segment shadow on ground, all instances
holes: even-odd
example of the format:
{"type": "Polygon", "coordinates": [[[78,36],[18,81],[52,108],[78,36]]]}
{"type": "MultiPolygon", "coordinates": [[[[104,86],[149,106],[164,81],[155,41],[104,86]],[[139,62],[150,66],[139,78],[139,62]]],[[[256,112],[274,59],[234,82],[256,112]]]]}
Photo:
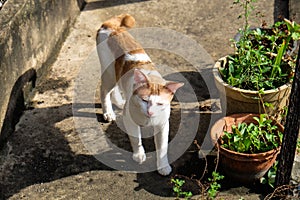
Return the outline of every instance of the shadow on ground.
{"type": "Polygon", "coordinates": [[[138,3],[146,1],[151,1],[149,0],[103,0],[99,1],[96,1],[90,2],[86,5],[84,10],[82,11],[86,11],[98,9],[102,8],[111,7],[117,6],[125,4],[138,3]]]}
{"type": "Polygon", "coordinates": [[[1,176],[1,199],[5,199],[16,193],[23,188],[35,184],[48,182],[82,172],[94,170],[112,170],[101,163],[91,155],[77,154],[72,150],[66,137],[72,138],[72,134],[75,139],[73,128],[64,131],[59,128],[59,123],[65,120],[69,120],[72,121],[72,105],[61,105],[63,106],[28,110],[22,118],[18,128],[8,142],[6,148],[7,155],[2,166],[3,167],[2,171],[4,172],[1,176]]]}
{"type": "MultiPolygon", "coordinates": [[[[114,170],[100,162],[85,149],[74,127],[72,108],[72,104],[66,104],[55,107],[33,108],[25,111],[15,131],[6,144],[3,149],[3,159],[0,160],[2,165],[2,173],[0,179],[1,199],[5,199],[17,193],[22,189],[35,184],[45,183],[84,172],[96,170],[114,170]]],[[[172,189],[170,182],[170,177],[163,177],[154,172],[150,172],[137,175],[137,181],[140,185],[134,190],[144,189],[154,194],[161,196],[173,196],[172,189]],[[153,180],[153,184],[149,184],[149,179],[153,180]]],[[[89,113],[81,113],[86,117],[91,117],[96,116],[100,126],[107,126],[106,135],[114,144],[128,151],[131,151],[130,143],[126,134],[120,130],[118,126],[114,123],[110,124],[104,123],[101,114],[97,113],[88,116],[89,113]]],[[[190,113],[186,111],[182,114],[180,108],[175,102],[170,121],[171,125],[170,132],[170,139],[174,138],[177,133],[179,122],[184,115],[189,115],[190,113]]],[[[42,86],[37,88],[41,93],[51,90],[68,88],[68,83],[64,80],[53,80],[42,86]]],[[[145,148],[149,151],[155,151],[154,145],[152,137],[144,139],[145,148]]],[[[208,123],[202,120],[202,124],[199,128],[200,132],[206,132],[207,126],[208,123]]],[[[100,104],[87,104],[82,106],[88,107],[101,108],[100,104]]],[[[184,73],[184,77],[192,76],[195,77],[195,73],[184,73]]],[[[176,172],[176,166],[181,164],[172,164],[176,172]]],[[[38,102],[39,107],[45,102],[38,102]]]]}
{"type": "MultiPolygon", "coordinates": [[[[74,175],[84,172],[99,171],[108,171],[115,170],[100,162],[89,152],[84,147],[74,127],[72,108],[73,104],[66,104],[56,107],[34,108],[30,110],[26,110],[20,121],[14,133],[9,139],[2,152],[4,159],[0,159],[3,173],[0,176],[0,199],[6,199],[16,194],[21,190],[32,185],[50,182],[74,175]]],[[[179,121],[188,127],[197,126],[197,124],[190,124],[186,117],[193,117],[194,114],[200,114],[200,120],[196,129],[197,133],[194,138],[190,141],[188,149],[180,155],[178,159],[172,163],[173,171],[171,175],[167,177],[162,177],[156,172],[138,173],[136,179],[138,186],[131,189],[135,191],[144,190],[152,194],[162,197],[175,197],[172,189],[171,178],[177,178],[186,179],[186,190],[191,191],[195,194],[200,194],[200,189],[195,179],[189,179],[192,177],[199,179],[202,175],[205,169],[208,172],[203,180],[207,178],[215,166],[213,157],[207,169],[205,167],[205,160],[198,159],[197,146],[192,142],[196,139],[201,146],[204,137],[207,132],[211,117],[211,113],[201,113],[199,105],[191,109],[182,109],[177,101],[172,102],[172,111],[170,119],[170,141],[172,141],[178,133],[179,125],[179,121]]],[[[105,123],[101,112],[93,113],[83,112],[81,116],[88,117],[96,117],[100,126],[107,126],[106,133],[106,137],[117,146],[127,151],[131,151],[130,144],[127,135],[119,129],[116,123],[105,123]]],[[[200,75],[199,77],[193,72],[184,72],[182,76],[188,80],[194,77],[190,83],[196,92],[196,101],[208,99],[207,90],[200,75]]],[[[153,137],[143,139],[145,147],[147,151],[155,151],[153,137]]],[[[100,104],[95,104],[91,103],[82,105],[80,107],[101,109],[100,104]]],[[[57,84],[57,81],[50,82],[62,88],[66,87],[66,83],[63,79],[61,83],[57,84]]],[[[176,80],[177,75],[168,75],[169,79],[176,80]]],[[[47,84],[42,92],[46,92],[49,88],[47,84]]],[[[186,103],[190,103],[190,98],[186,98],[186,103]]]]}

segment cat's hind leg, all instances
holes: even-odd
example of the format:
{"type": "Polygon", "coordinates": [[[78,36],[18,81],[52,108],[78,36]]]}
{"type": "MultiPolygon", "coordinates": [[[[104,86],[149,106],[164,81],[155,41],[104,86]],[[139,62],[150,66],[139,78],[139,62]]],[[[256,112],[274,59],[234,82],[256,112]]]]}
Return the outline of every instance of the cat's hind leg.
{"type": "Polygon", "coordinates": [[[116,117],[112,107],[111,96],[111,94],[116,83],[115,74],[115,58],[110,49],[108,45],[108,39],[111,33],[110,29],[101,28],[98,33],[96,40],[97,40],[97,48],[98,56],[100,60],[101,68],[101,85],[100,89],[101,101],[103,113],[104,120],[108,121],[112,121],[116,119],[116,117]]]}
{"type": "Polygon", "coordinates": [[[124,105],[125,105],[125,101],[121,93],[120,89],[118,85],[116,85],[113,89],[111,96],[111,100],[113,104],[117,106],[118,108],[123,109],[124,105]]]}
{"type": "Polygon", "coordinates": [[[112,80],[108,74],[102,76],[100,91],[101,101],[103,113],[104,120],[111,122],[112,121],[116,120],[116,116],[113,110],[112,105],[111,98],[111,94],[113,91],[115,84],[112,80]]]}

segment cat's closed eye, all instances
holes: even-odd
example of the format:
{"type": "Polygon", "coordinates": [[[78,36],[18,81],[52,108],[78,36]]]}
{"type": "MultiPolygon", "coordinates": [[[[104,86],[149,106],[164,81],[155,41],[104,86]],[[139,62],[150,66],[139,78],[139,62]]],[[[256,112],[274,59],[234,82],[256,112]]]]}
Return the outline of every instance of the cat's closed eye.
{"type": "Polygon", "coordinates": [[[149,101],[149,98],[147,97],[142,97],[141,100],[146,103],[150,102],[149,101]]]}
{"type": "MultiPolygon", "coordinates": [[[[142,101],[143,102],[147,104],[149,104],[149,97],[140,97],[140,98],[142,101]]],[[[162,106],[165,104],[163,103],[158,102],[154,104],[158,105],[156,106],[162,106]]]]}

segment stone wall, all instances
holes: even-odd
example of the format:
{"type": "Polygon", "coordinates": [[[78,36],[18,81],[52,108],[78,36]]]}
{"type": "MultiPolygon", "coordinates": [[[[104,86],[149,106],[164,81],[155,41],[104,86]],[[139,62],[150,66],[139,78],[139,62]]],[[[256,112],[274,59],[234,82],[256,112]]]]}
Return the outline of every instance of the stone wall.
{"type": "Polygon", "coordinates": [[[299,25],[300,23],[300,1],[298,0],[290,0],[289,10],[290,12],[289,14],[291,19],[295,20],[299,25]]]}
{"type": "Polygon", "coordinates": [[[39,77],[46,70],[50,63],[54,61],[56,53],[58,53],[59,49],[67,34],[70,27],[77,17],[84,2],[83,0],[8,0],[0,12],[0,104],[0,145],[13,130],[13,128],[19,117],[24,106],[24,99],[26,99],[24,89],[34,87],[36,77],[39,77]]]}

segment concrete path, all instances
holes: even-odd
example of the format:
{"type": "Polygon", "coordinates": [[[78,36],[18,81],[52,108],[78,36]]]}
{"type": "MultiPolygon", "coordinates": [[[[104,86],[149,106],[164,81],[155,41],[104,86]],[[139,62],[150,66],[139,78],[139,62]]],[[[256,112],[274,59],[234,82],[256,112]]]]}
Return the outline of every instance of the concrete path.
{"type": "MultiPolygon", "coordinates": [[[[107,131],[109,136],[121,147],[130,150],[126,137],[110,135],[121,131],[102,121],[98,91],[91,90],[99,86],[97,68],[98,62],[95,58],[95,40],[96,32],[102,22],[112,16],[122,13],[131,13],[136,19],[138,27],[157,27],[170,29],[187,36],[206,50],[202,56],[209,55],[204,63],[194,66],[168,52],[149,50],[152,59],[157,63],[175,67],[177,71],[196,74],[199,66],[212,64],[215,60],[232,51],[229,41],[243,22],[237,19],[240,8],[231,8],[231,2],[220,0],[206,0],[196,1],[184,0],[178,1],[174,0],[166,1],[157,0],[103,1],[90,0],[71,29],[70,33],[45,79],[39,80],[30,104],[30,109],[25,111],[15,131],[3,151],[0,160],[2,164],[0,180],[1,192],[0,199],[116,199],[175,199],[170,182],[171,177],[161,177],[156,172],[138,173],[129,173],[114,169],[98,161],[94,156],[99,149],[93,152],[92,144],[98,144],[96,139],[89,133],[80,138],[78,124],[81,120],[90,118],[85,127],[94,126],[93,122],[97,122],[102,129],[107,131]],[[91,79],[91,84],[81,89],[79,95],[77,90],[82,82],[86,83],[91,79]],[[89,101],[91,93],[95,96],[94,101],[89,101]],[[84,146],[83,141],[89,141],[88,146],[84,146]]],[[[249,188],[238,185],[222,192],[219,197],[225,199],[261,199],[262,196],[249,188]]],[[[209,91],[198,81],[194,79],[199,105],[203,108],[212,107],[218,100],[209,98],[209,91]]],[[[206,134],[210,117],[220,111],[217,105],[215,109],[201,111],[201,120],[198,135],[206,134]]],[[[258,4],[259,8],[265,12],[267,22],[272,24],[273,3],[268,0],[263,0],[258,4]]],[[[187,157],[183,162],[179,161],[174,162],[175,167],[187,162],[187,157]]],[[[196,195],[194,199],[206,199],[202,195],[196,195]]],[[[178,105],[175,101],[173,113],[175,113],[178,105]]],[[[107,151],[105,145],[102,150],[107,151]]],[[[191,151],[196,148],[190,147],[191,151]]]]}

